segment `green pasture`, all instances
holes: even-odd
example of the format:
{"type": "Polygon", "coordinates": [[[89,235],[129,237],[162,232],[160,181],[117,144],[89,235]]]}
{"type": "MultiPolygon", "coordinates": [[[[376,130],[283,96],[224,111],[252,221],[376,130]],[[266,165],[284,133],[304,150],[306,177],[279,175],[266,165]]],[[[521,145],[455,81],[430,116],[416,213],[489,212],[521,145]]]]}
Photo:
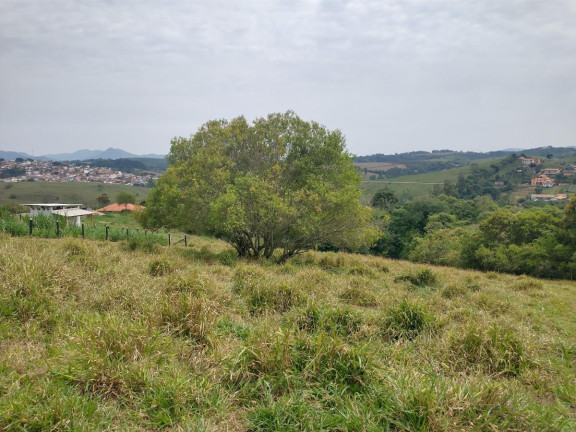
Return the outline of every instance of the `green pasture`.
{"type": "Polygon", "coordinates": [[[108,195],[113,203],[116,196],[121,192],[127,192],[136,196],[137,201],[145,200],[150,190],[151,189],[147,188],[117,184],[62,182],[21,182],[17,183],[0,183],[0,205],[6,204],[12,202],[21,204],[28,203],[52,203],[56,202],[67,203],[81,203],[93,208],[98,208],[97,197],[104,193],[108,195]]]}

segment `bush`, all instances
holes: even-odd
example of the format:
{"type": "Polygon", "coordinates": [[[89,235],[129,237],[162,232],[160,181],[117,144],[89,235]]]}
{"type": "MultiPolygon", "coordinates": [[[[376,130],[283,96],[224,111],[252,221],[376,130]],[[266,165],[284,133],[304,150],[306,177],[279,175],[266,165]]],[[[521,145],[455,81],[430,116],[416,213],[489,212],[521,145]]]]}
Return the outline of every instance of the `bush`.
{"type": "Polygon", "coordinates": [[[385,338],[392,340],[406,339],[411,340],[415,338],[426,329],[430,327],[433,322],[433,316],[426,311],[423,307],[404,300],[396,307],[390,310],[384,322],[382,331],[385,338]]]}

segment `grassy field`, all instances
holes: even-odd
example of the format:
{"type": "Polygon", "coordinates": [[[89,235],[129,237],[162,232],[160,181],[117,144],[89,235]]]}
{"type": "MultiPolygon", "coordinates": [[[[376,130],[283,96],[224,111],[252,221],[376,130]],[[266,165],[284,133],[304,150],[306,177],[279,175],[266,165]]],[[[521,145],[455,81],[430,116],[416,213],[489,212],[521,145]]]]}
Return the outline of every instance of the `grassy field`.
{"type": "Polygon", "coordinates": [[[237,261],[225,243],[194,236],[189,247],[132,248],[124,242],[110,243],[77,239],[35,239],[0,237],[0,431],[52,430],[313,431],[573,431],[576,427],[576,284],[412,264],[359,255],[310,252],[283,265],[237,261]]]}
{"type": "Polygon", "coordinates": [[[18,183],[0,183],[0,205],[12,202],[21,203],[51,203],[55,202],[68,203],[81,203],[94,208],[99,207],[96,200],[98,196],[104,193],[108,195],[113,203],[119,192],[127,192],[135,195],[138,201],[144,200],[151,189],[132,186],[112,184],[63,182],[59,183],[53,182],[20,182],[18,183]]]}

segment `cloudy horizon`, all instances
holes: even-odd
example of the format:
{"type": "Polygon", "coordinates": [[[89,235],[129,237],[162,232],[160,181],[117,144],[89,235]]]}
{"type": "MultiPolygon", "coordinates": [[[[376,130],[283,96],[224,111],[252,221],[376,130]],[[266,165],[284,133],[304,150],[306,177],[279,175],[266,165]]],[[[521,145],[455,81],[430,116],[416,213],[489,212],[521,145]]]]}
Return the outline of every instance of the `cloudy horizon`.
{"type": "Polygon", "coordinates": [[[344,133],[349,150],[357,155],[440,149],[487,151],[502,149],[576,145],[576,2],[571,0],[433,1],[229,1],[40,1],[0,0],[0,149],[24,152],[35,155],[114,147],[138,154],[168,153],[172,136],[188,136],[209,119],[243,116],[250,120],[275,112],[294,111],[305,120],[313,120],[344,133]]]}

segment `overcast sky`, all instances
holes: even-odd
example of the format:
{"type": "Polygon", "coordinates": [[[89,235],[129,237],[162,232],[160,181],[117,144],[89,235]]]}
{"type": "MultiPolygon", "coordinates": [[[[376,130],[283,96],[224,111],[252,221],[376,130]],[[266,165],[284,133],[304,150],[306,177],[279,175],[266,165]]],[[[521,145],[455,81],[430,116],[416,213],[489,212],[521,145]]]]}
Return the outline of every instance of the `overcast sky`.
{"type": "Polygon", "coordinates": [[[179,0],[101,0],[69,1],[47,0],[0,0],[0,149],[21,151],[36,155],[78,150],[117,147],[137,154],[169,152],[171,137],[192,135],[200,125],[211,119],[245,116],[248,120],[291,109],[305,120],[314,120],[345,133],[349,150],[357,155],[439,149],[486,151],[513,147],[576,146],[576,0],[479,0],[423,1],[315,0],[179,0]]]}

